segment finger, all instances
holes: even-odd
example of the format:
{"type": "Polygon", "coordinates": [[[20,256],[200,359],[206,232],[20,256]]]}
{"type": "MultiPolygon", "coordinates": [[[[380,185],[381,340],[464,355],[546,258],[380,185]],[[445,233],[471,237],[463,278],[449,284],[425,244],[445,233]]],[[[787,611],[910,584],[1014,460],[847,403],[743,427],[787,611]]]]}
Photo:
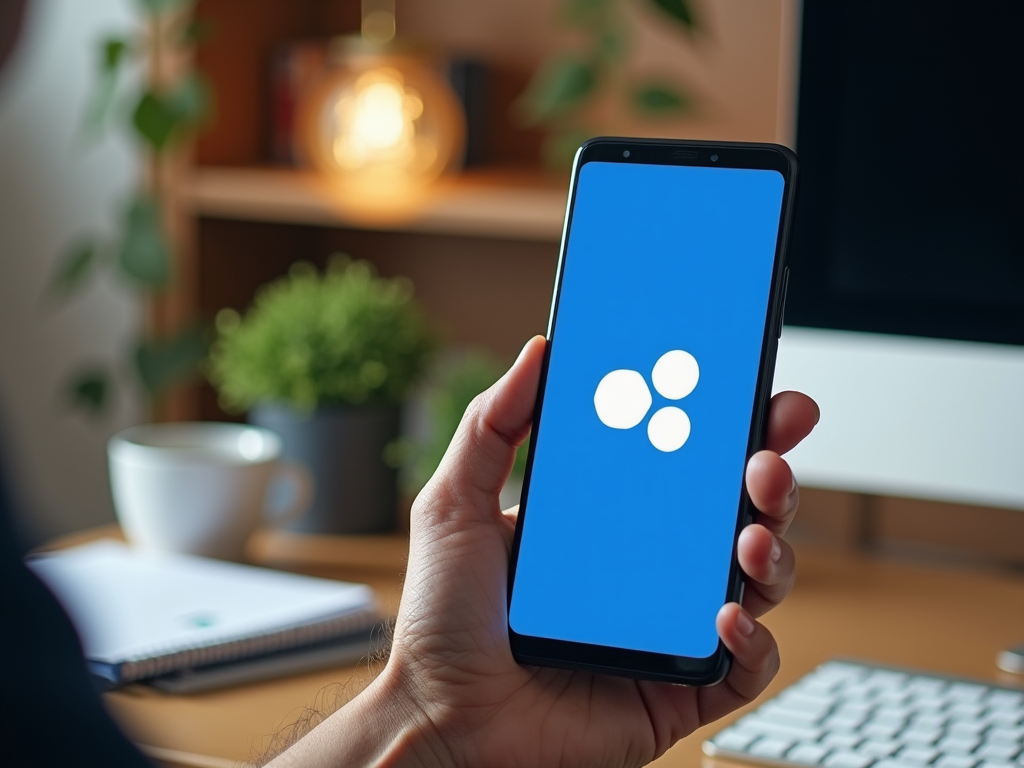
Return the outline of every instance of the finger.
{"type": "Polygon", "coordinates": [[[745,477],[747,491],[753,504],[761,514],[757,517],[757,521],[779,536],[783,535],[790,525],[799,505],[799,489],[794,476],[787,462],[776,453],[769,450],[762,450],[752,456],[748,462],[745,477]]]}
{"type": "Polygon", "coordinates": [[[799,392],[786,391],[776,394],[772,399],[769,414],[766,448],[782,455],[791,450],[807,436],[820,419],[820,411],[813,399],[799,392]]]}
{"type": "Polygon", "coordinates": [[[462,511],[490,516],[497,505],[498,494],[507,479],[513,463],[516,449],[528,434],[536,397],[545,342],[544,337],[536,336],[528,342],[509,371],[489,389],[475,398],[468,408],[446,453],[426,492],[434,508],[452,508],[451,502],[462,511]],[[493,499],[493,503],[482,503],[484,499],[478,498],[467,504],[460,503],[468,492],[493,499]]]}
{"type": "Polygon", "coordinates": [[[701,726],[707,724],[752,701],[761,694],[774,677],[780,666],[778,647],[771,633],[735,603],[729,603],[720,610],[715,623],[723,643],[733,653],[733,662],[729,673],[722,683],[699,690],[698,699],[701,726]]]}
{"type": "Polygon", "coordinates": [[[743,600],[743,609],[756,618],[770,610],[782,601],[791,589],[795,580],[795,556],[790,545],[760,524],[753,524],[742,530],[737,543],[738,562],[748,578],[743,600]]]}

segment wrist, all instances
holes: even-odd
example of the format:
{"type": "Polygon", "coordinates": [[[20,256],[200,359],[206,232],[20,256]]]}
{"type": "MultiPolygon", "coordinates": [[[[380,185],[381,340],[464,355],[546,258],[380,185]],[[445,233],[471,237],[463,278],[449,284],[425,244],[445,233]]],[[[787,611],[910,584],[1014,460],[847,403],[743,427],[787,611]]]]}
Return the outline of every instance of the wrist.
{"type": "Polygon", "coordinates": [[[460,764],[452,744],[446,739],[443,730],[443,719],[430,701],[426,701],[407,675],[407,671],[393,659],[359,698],[363,698],[361,717],[373,719],[376,723],[375,729],[380,735],[381,748],[372,764],[381,768],[450,768],[460,764]]]}
{"type": "Polygon", "coordinates": [[[358,695],[266,765],[270,768],[326,768],[341,765],[380,768],[447,768],[460,765],[453,751],[404,674],[390,662],[383,672],[358,695]]]}

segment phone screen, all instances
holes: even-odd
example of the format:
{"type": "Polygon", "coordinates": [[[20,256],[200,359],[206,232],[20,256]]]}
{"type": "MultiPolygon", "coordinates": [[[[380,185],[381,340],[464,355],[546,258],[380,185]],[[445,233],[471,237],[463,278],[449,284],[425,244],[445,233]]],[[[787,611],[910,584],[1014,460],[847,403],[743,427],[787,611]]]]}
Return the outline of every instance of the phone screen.
{"type": "Polygon", "coordinates": [[[727,591],[783,201],[785,180],[779,171],[588,161],[579,170],[552,328],[548,364],[508,615],[511,628],[521,635],[699,658],[711,656],[719,644],[714,622],[727,591]]]}

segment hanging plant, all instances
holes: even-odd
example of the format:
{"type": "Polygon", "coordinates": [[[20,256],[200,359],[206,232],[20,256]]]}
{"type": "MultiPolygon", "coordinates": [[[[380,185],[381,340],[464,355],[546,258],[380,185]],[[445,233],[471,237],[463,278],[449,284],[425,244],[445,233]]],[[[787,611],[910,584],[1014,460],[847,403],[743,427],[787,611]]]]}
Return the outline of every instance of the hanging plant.
{"type": "Polygon", "coordinates": [[[634,114],[649,118],[673,117],[694,110],[695,99],[685,85],[663,75],[631,75],[626,72],[627,59],[631,48],[631,28],[624,8],[627,2],[640,3],[680,30],[691,41],[701,30],[692,0],[562,0],[556,15],[562,26],[577,32],[582,39],[581,44],[568,51],[561,51],[541,63],[515,107],[525,125],[545,127],[549,130],[542,150],[546,166],[562,167],[570,163],[579,144],[597,133],[587,124],[586,111],[603,92],[613,92],[634,114]]]}
{"type": "MultiPolygon", "coordinates": [[[[170,155],[197,132],[210,116],[212,103],[208,84],[200,74],[187,68],[172,76],[159,70],[163,61],[187,61],[193,48],[207,34],[203,26],[191,19],[191,0],[134,0],[140,17],[137,29],[102,39],[97,50],[98,82],[84,116],[83,131],[91,140],[109,131],[127,130],[146,156],[146,176],[121,206],[114,236],[87,235],[77,240],[61,259],[49,285],[50,296],[64,302],[77,293],[101,270],[112,272],[125,287],[150,300],[164,293],[173,280],[174,250],[162,213],[162,187],[170,155]],[[142,79],[131,77],[129,73],[143,67],[149,74],[142,79]]],[[[97,416],[107,410],[121,369],[154,400],[175,383],[196,372],[207,350],[204,336],[197,324],[191,324],[164,338],[138,337],[126,352],[121,363],[93,361],[72,374],[66,392],[73,404],[97,416]]]]}

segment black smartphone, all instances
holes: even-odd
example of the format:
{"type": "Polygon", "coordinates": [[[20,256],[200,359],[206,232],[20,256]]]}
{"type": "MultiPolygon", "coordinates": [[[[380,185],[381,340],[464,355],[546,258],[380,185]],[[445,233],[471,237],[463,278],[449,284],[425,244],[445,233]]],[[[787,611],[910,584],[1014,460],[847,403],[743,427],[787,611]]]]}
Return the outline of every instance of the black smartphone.
{"type": "Polygon", "coordinates": [[[742,579],[735,553],[737,534],[753,517],[743,478],[747,459],[763,446],[787,276],[785,264],[793,214],[797,164],[792,151],[777,145],[614,138],[598,138],[583,144],[575,158],[528,461],[511,559],[508,600],[510,649],[520,663],[577,669],[693,685],[711,685],[724,677],[732,660],[715,632],[715,617],[724,603],[742,598],[742,579]]]}

